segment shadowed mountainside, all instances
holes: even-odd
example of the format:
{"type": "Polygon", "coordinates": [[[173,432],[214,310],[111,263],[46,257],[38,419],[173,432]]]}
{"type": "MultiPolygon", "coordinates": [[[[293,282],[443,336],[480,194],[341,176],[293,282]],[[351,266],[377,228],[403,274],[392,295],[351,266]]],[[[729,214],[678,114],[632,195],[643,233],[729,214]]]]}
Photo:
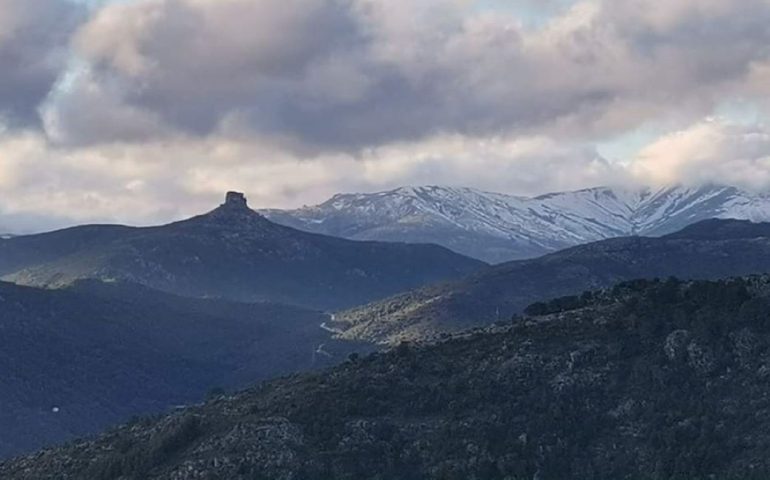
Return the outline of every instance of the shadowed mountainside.
{"type": "Polygon", "coordinates": [[[0,382],[0,458],[100,430],[137,414],[164,411],[174,405],[202,399],[207,391],[215,387],[234,388],[259,380],[331,364],[341,360],[356,346],[334,341],[320,326],[327,316],[318,312],[274,304],[247,304],[177,297],[134,285],[107,285],[88,280],[62,290],[42,290],[0,282],[0,382]]]}

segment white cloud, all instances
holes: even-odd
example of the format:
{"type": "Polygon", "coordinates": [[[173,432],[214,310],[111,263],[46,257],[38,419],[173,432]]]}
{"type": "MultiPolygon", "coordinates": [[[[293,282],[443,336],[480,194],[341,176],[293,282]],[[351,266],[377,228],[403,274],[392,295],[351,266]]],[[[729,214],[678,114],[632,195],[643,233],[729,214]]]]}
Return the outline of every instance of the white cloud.
{"type": "Polygon", "coordinates": [[[698,184],[709,183],[734,185],[757,190],[766,190],[770,188],[770,129],[764,126],[751,126],[730,124],[718,119],[708,119],[681,131],[666,135],[644,148],[631,165],[634,176],[645,182],[662,184],[675,183],[698,184]]]}
{"type": "MultiPolygon", "coordinates": [[[[494,190],[539,193],[544,189],[579,188],[618,179],[618,172],[589,149],[566,145],[541,137],[515,139],[462,137],[458,135],[438,136],[425,141],[400,143],[369,149],[359,154],[333,153],[311,158],[301,158],[260,140],[216,136],[197,138],[181,136],[156,142],[128,143],[86,147],[67,147],[51,145],[40,134],[27,133],[0,137],[0,197],[4,198],[0,218],[9,214],[35,216],[43,214],[58,219],[54,224],[77,222],[114,221],[143,224],[162,222],[201,212],[217,204],[226,190],[235,189],[247,192],[254,207],[288,207],[319,202],[340,191],[375,191],[410,184],[458,184],[494,190]]],[[[48,218],[36,228],[52,224],[48,218]]]]}
{"type": "Polygon", "coordinates": [[[383,190],[405,185],[443,184],[469,186],[493,191],[532,194],[610,184],[726,183],[753,189],[770,189],[770,130],[763,127],[732,124],[712,118],[654,140],[627,164],[607,162],[591,148],[542,136],[521,137],[438,135],[417,142],[395,142],[354,153],[320,153],[313,156],[298,155],[264,139],[219,134],[203,137],[178,135],[157,141],[115,143],[96,146],[64,146],[52,144],[41,134],[33,132],[0,135],[0,197],[5,198],[0,211],[0,225],[8,224],[11,217],[22,228],[39,229],[73,223],[103,221],[142,224],[162,223],[204,211],[218,204],[224,191],[234,189],[247,192],[254,207],[293,207],[320,202],[338,192],[383,190]]]}

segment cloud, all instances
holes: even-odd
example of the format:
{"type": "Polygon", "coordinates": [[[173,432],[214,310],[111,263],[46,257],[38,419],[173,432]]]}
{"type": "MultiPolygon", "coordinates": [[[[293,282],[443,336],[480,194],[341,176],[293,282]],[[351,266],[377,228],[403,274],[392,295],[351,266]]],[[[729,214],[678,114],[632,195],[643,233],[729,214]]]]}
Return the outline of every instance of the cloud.
{"type": "Polygon", "coordinates": [[[633,174],[643,182],[660,184],[681,183],[697,185],[707,183],[733,185],[755,190],[766,190],[770,188],[770,129],[766,126],[749,126],[732,124],[713,118],[695,124],[686,129],[664,136],[643,149],[634,160],[631,167],[633,174]]]}
{"type": "Polygon", "coordinates": [[[619,179],[621,173],[590,149],[541,137],[511,139],[491,137],[482,139],[453,135],[441,135],[419,142],[401,142],[370,149],[356,154],[324,153],[312,158],[300,157],[256,138],[194,137],[179,136],[155,142],[123,143],[85,147],[52,145],[38,132],[0,136],[0,197],[4,198],[0,211],[0,226],[10,216],[29,219],[20,228],[41,229],[82,222],[126,222],[134,224],[151,224],[168,221],[199,213],[220,203],[223,192],[234,188],[248,193],[252,205],[258,207],[291,207],[323,201],[335,193],[346,191],[376,191],[412,184],[453,184],[496,190],[535,194],[544,191],[584,187],[619,179]]]}
{"type": "Polygon", "coordinates": [[[223,190],[244,189],[256,206],[287,207],[318,202],[339,191],[374,191],[410,184],[452,184],[525,194],[620,183],[729,182],[753,188],[769,188],[767,128],[706,119],[732,101],[746,103],[759,112],[770,112],[770,0],[681,0],[674,2],[647,0],[518,1],[516,9],[496,7],[507,2],[460,0],[149,0],[91,2],[89,9],[64,0],[0,0],[0,118],[0,223],[35,229],[87,221],[156,223],[196,213],[218,203],[223,190]],[[614,163],[601,158],[593,145],[639,130],[654,132],[677,130],[653,141],[634,158],[614,163]],[[539,7],[537,22],[517,17],[523,9],[539,7]]]}
{"type": "Polygon", "coordinates": [[[61,80],[61,84],[66,86],[66,90],[54,93],[56,108],[43,108],[41,114],[42,124],[49,138],[61,144],[68,144],[75,133],[78,139],[76,143],[95,144],[118,140],[140,143],[146,139],[163,137],[172,132],[173,128],[163,121],[155,111],[136,106],[124,101],[125,93],[119,80],[110,81],[98,78],[90,66],[83,65],[79,68],[70,70],[61,80]]]}
{"type": "MultiPolygon", "coordinates": [[[[104,107],[126,111],[140,123],[146,124],[148,118],[160,118],[173,129],[199,134],[209,134],[227,120],[246,119],[256,130],[283,136],[284,130],[304,130],[309,136],[325,124],[303,116],[328,106],[355,102],[368,86],[366,75],[360,71],[354,51],[359,40],[347,1],[331,0],[141,0],[134,2],[108,5],[99,11],[74,38],[73,44],[77,53],[90,64],[90,74],[73,77],[71,87],[54,96],[47,108],[47,116],[58,119],[57,139],[89,142],[96,141],[88,123],[70,121],[65,109],[95,91],[103,98],[111,97],[104,107]]],[[[103,138],[109,141],[135,139],[136,132],[148,130],[143,126],[132,128],[121,120],[120,127],[103,138]]]]}
{"type": "Polygon", "coordinates": [[[0,4],[0,120],[11,125],[29,125],[37,122],[37,108],[41,101],[48,95],[67,60],[66,47],[69,37],[76,27],[84,12],[76,5],[58,0],[3,0],[0,4]]]}
{"type": "Polygon", "coordinates": [[[58,92],[46,107],[46,116],[57,120],[53,137],[60,141],[81,144],[154,138],[173,132],[207,135],[232,127],[282,139],[293,146],[325,151],[344,151],[447,134],[478,136],[542,133],[587,140],[614,135],[656,118],[674,118],[683,123],[710,113],[726,96],[757,95],[755,87],[770,57],[770,3],[766,0],[725,1],[685,0],[663,4],[652,0],[587,0],[560,11],[540,28],[528,28],[510,12],[473,9],[474,2],[455,0],[426,0],[419,2],[366,0],[138,0],[104,6],[78,33],[73,43],[76,52],[90,65],[90,74],[73,77],[71,88],[58,92]],[[115,122],[119,127],[98,132],[70,106],[85,103],[96,120],[109,116],[98,109],[125,112],[115,122]],[[105,101],[91,102],[94,90],[105,101]]]}
{"type": "Polygon", "coordinates": [[[474,187],[486,190],[530,195],[602,185],[650,185],[724,183],[759,190],[770,189],[770,130],[764,127],[731,124],[721,119],[701,120],[680,131],[658,137],[627,163],[609,162],[581,142],[570,143],[545,136],[487,137],[441,134],[417,141],[395,142],[354,152],[320,152],[313,156],[299,155],[262,138],[216,134],[203,137],[177,134],[160,140],[81,146],[51,144],[41,133],[32,131],[0,135],[0,195],[4,200],[0,208],[0,227],[17,231],[38,230],[84,222],[116,222],[147,225],[171,221],[204,211],[220,203],[223,192],[234,189],[246,192],[253,207],[291,207],[318,203],[339,192],[374,192],[406,185],[442,184],[474,187]]]}

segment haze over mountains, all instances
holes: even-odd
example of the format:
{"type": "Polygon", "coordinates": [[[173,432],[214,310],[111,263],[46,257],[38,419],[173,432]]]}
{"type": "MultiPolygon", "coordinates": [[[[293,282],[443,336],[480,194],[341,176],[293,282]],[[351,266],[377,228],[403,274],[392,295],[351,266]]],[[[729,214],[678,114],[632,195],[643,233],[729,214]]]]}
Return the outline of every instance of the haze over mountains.
{"type": "Polygon", "coordinates": [[[293,210],[266,210],[262,212],[271,220],[303,230],[360,240],[399,241],[437,243],[462,254],[494,263],[534,257],[572,246],[608,238],[633,235],[656,236],[671,233],[698,221],[713,218],[731,218],[770,222],[770,195],[752,193],[728,186],[645,188],[636,189],[599,187],[580,191],[555,193],[531,198],[485,192],[468,188],[430,186],[400,188],[392,191],[370,194],[340,194],[319,205],[293,210]]]}
{"type": "Polygon", "coordinates": [[[272,301],[322,309],[333,309],[359,304],[429,283],[460,277],[485,265],[480,261],[465,257],[435,245],[415,245],[375,242],[358,242],[300,231],[273,223],[249,208],[243,195],[231,191],[224,204],[207,214],[159,227],[137,228],[114,225],[95,225],[76,227],[49,233],[0,240],[0,275],[4,280],[30,286],[61,287],[82,279],[132,282],[175,294],[198,297],[219,297],[245,301],[272,301]]]}

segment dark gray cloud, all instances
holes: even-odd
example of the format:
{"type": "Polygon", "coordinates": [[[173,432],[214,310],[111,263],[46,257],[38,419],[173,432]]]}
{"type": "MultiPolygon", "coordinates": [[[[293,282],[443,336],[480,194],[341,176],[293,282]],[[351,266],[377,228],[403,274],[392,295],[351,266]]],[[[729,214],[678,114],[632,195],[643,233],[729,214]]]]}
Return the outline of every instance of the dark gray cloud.
{"type": "Polygon", "coordinates": [[[37,108],[43,99],[47,96],[67,62],[67,48],[70,36],[85,13],[83,8],[72,3],[61,0],[1,0],[0,5],[0,115],[8,124],[24,126],[37,123],[37,108]]]}
{"type": "Polygon", "coordinates": [[[77,76],[70,89],[55,96],[45,111],[58,141],[78,143],[149,138],[175,131],[201,135],[224,129],[271,135],[304,147],[341,150],[422,138],[441,132],[481,135],[548,132],[580,138],[612,135],[661,116],[695,118],[712,111],[715,105],[731,95],[741,96],[750,69],[770,59],[770,1],[685,0],[663,3],[651,0],[584,1],[560,13],[541,29],[527,28],[505,13],[479,14],[459,0],[428,0],[421,2],[368,0],[139,0],[105,7],[76,35],[76,51],[89,62],[89,70],[77,76]]]}
{"type": "Polygon", "coordinates": [[[330,0],[227,0],[223,1],[141,0],[133,3],[112,5],[101,10],[74,40],[78,53],[89,61],[88,69],[75,74],[70,88],[53,98],[47,116],[57,127],[57,136],[65,140],[95,141],[97,137],[136,140],[143,131],[149,137],[158,130],[146,127],[159,120],[177,129],[196,134],[209,133],[229,117],[249,118],[255,128],[271,131],[302,129],[300,103],[306,109],[320,108],[319,103],[335,103],[354,93],[356,81],[367,82],[356,77],[359,60],[355,55],[356,44],[363,41],[357,34],[349,2],[330,0]],[[105,105],[112,113],[93,111],[88,115],[78,108],[81,103],[105,105]],[[120,117],[116,122],[102,122],[105,116],[120,117]],[[142,125],[129,125],[132,119],[142,125]]]}

